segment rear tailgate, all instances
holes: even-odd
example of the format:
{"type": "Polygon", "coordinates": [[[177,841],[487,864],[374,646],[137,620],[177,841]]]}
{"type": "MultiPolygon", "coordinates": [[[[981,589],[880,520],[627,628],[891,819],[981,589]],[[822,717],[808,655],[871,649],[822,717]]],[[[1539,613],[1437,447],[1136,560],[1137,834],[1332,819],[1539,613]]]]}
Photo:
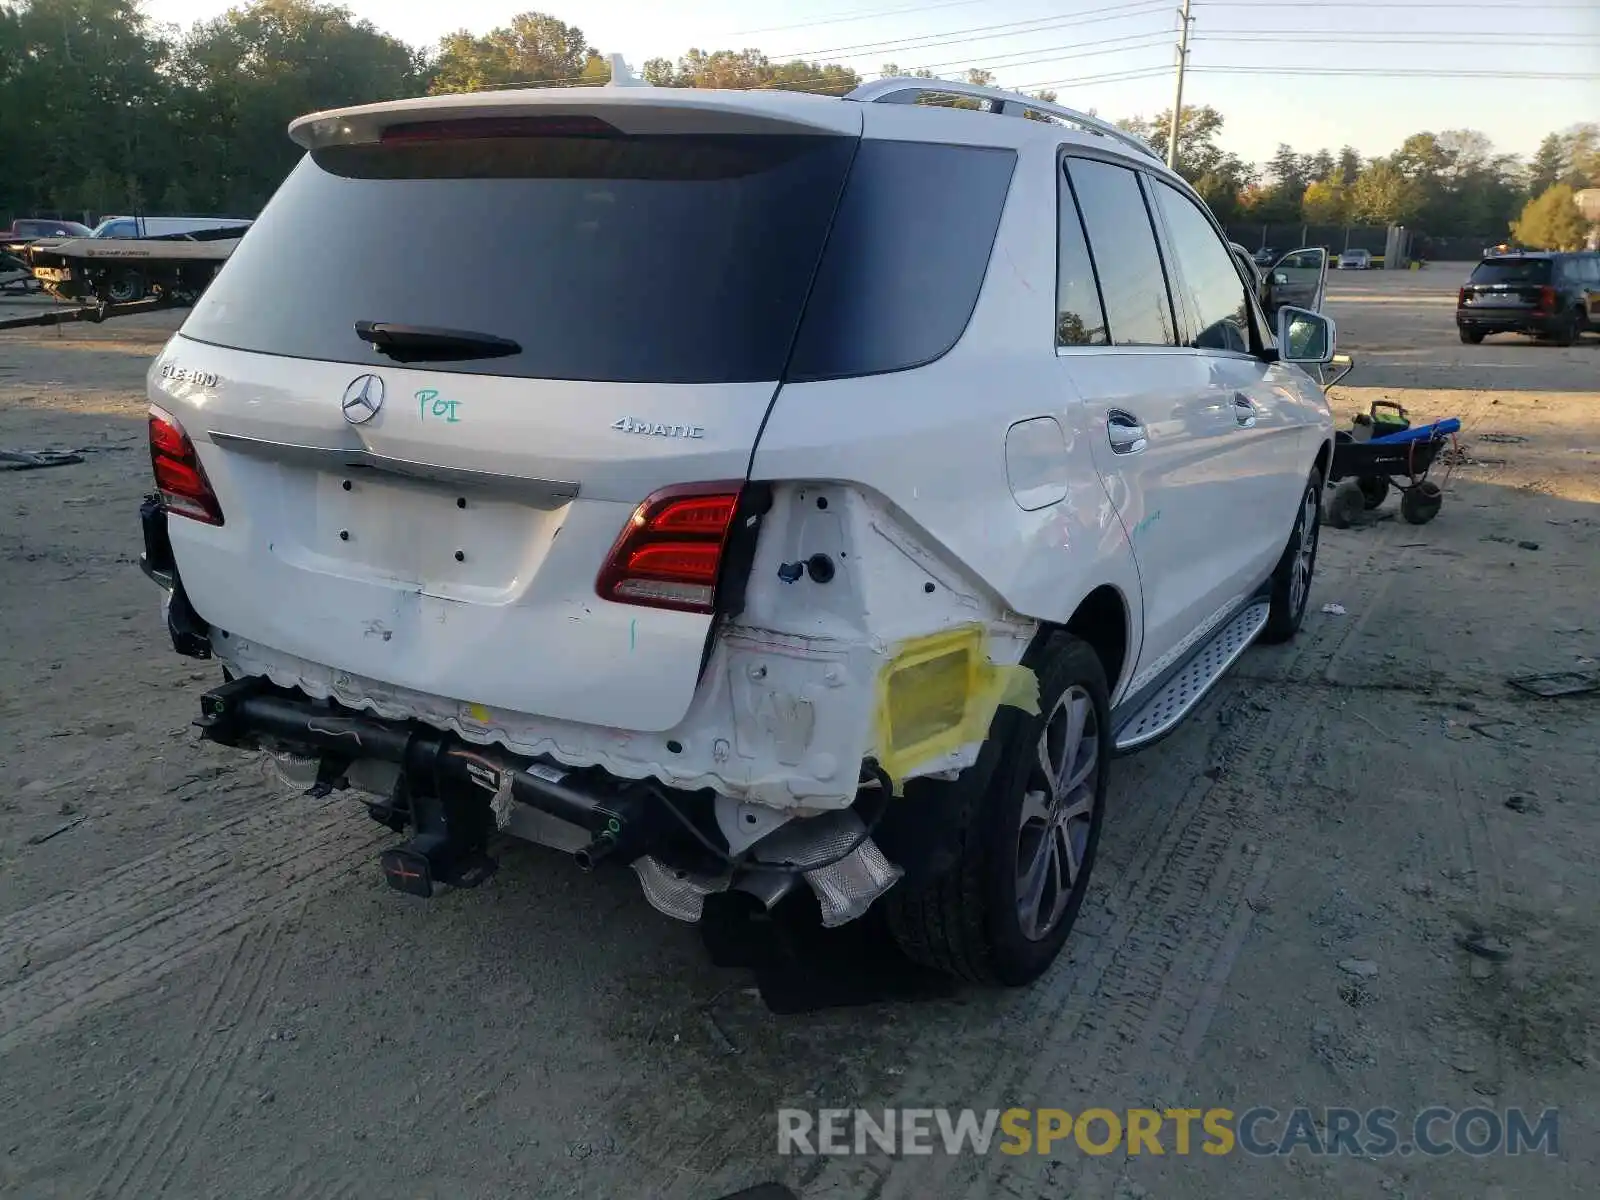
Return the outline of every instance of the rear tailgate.
{"type": "Polygon", "coordinates": [[[817,121],[787,119],[783,100],[678,103],[592,93],[582,102],[530,106],[566,122],[459,125],[442,117],[497,117],[461,102],[406,115],[407,132],[383,142],[369,115],[334,122],[359,140],[314,148],[261,216],[151,372],[151,398],[188,429],[225,515],[220,528],[173,516],[172,541],[185,588],[200,616],[227,632],[333,669],[462,702],[623,729],[668,729],[684,715],[698,682],[711,615],[601,599],[595,581],[637,505],[665,485],[742,479],[782,369],[860,128],[855,106],[816,100],[817,121]],[[398,363],[356,335],[360,321],[484,334],[515,344],[514,352],[398,363]]]}
{"type": "Polygon", "coordinates": [[[1503,258],[1480,263],[1461,292],[1460,307],[1490,317],[1497,310],[1510,315],[1530,312],[1540,308],[1546,288],[1552,281],[1551,260],[1537,258],[1503,258]]]}

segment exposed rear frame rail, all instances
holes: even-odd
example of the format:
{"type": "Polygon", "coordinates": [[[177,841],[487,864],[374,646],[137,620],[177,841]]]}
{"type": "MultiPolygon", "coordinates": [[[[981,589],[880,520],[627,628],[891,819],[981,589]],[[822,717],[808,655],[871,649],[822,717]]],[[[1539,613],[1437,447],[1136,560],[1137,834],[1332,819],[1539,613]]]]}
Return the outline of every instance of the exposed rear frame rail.
{"type": "Polygon", "coordinates": [[[956,96],[987,102],[987,107],[982,111],[1020,117],[1031,111],[1055,118],[1095,134],[1113,139],[1160,162],[1165,160],[1142,139],[1110,123],[1080,111],[1001,89],[944,80],[902,76],[886,78],[862,85],[846,95],[844,99],[865,103],[890,103],[913,104],[926,95],[956,96]]]}

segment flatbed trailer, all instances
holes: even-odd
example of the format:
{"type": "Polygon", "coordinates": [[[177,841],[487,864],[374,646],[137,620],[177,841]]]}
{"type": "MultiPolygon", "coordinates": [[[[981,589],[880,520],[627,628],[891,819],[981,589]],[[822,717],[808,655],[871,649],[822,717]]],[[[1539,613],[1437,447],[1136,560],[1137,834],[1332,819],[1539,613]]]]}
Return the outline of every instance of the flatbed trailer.
{"type": "Polygon", "coordinates": [[[242,233],[236,227],[177,236],[131,239],[82,237],[31,242],[20,248],[19,256],[43,290],[59,299],[92,302],[98,305],[125,305],[154,295],[176,303],[191,303],[203,291],[239,242],[242,233]]]}

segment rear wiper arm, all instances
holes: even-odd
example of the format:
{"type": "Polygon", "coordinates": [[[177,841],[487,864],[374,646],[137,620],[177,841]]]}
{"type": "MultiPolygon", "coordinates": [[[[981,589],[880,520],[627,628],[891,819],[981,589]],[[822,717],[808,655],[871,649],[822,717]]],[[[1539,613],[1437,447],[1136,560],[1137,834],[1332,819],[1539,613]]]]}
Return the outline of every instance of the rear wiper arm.
{"type": "Polygon", "coordinates": [[[445,361],[502,357],[519,354],[522,348],[517,342],[480,332],[359,320],[355,325],[355,334],[380,352],[400,362],[445,361]]]}

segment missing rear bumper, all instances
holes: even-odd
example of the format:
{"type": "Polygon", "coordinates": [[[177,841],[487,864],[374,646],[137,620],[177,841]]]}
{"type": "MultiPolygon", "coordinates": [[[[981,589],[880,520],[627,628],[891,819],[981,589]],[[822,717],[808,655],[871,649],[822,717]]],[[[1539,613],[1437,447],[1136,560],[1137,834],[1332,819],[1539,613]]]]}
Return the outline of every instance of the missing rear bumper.
{"type": "Polygon", "coordinates": [[[712,794],[673,792],[656,784],[619,781],[596,769],[578,770],[464,741],[455,735],[419,723],[381,719],[248,676],[206,692],[197,726],[207,740],[237,748],[266,750],[318,764],[311,791],[321,794],[351,786],[368,791],[381,778],[390,793],[367,806],[376,820],[413,836],[381,857],[385,880],[397,890],[426,898],[437,886],[475,887],[495,870],[487,851],[492,834],[503,832],[564,850],[586,871],[608,862],[632,866],[651,905],[681,920],[698,921],[706,895],[732,888],[747,892],[771,908],[803,878],[818,898],[826,925],[839,925],[861,915],[902,873],[882,855],[855,812],[839,811],[783,825],[740,857],[730,856],[715,819],[712,794]]]}

